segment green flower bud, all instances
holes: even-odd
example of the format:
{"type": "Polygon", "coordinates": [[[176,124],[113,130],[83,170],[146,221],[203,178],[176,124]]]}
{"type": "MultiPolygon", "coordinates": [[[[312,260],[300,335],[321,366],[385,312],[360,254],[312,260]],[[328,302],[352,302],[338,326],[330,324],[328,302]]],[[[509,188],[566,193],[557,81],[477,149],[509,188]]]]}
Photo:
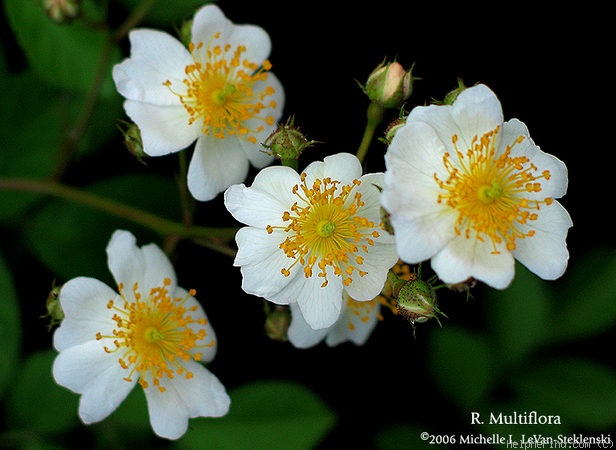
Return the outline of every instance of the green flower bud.
{"type": "Polygon", "coordinates": [[[81,0],[43,0],[43,6],[48,16],[57,24],[68,24],[81,15],[81,0]]]}
{"type": "Polygon", "coordinates": [[[463,82],[459,77],[458,80],[458,86],[454,89],[447,93],[445,97],[442,101],[436,101],[433,103],[440,105],[449,105],[453,104],[457,97],[462,91],[466,89],[466,87],[463,82]]]}
{"type": "Polygon", "coordinates": [[[385,108],[400,108],[403,104],[410,96],[413,90],[413,82],[416,78],[412,76],[412,68],[406,72],[402,65],[395,61],[390,63],[381,63],[369,76],[365,86],[361,87],[370,100],[380,105],[385,108]]]}
{"type": "Polygon", "coordinates": [[[272,309],[267,305],[265,305],[266,318],[264,326],[265,334],[271,339],[276,341],[285,342],[288,340],[287,333],[291,320],[290,312],[288,307],[277,305],[272,309]]]}
{"type": "Polygon", "coordinates": [[[269,153],[281,160],[283,164],[295,166],[297,160],[303,151],[317,142],[313,140],[309,141],[294,124],[294,116],[291,116],[284,125],[279,124],[277,129],[261,144],[272,153],[269,153]]]}
{"type": "Polygon", "coordinates": [[[387,145],[391,144],[391,142],[397,131],[405,125],[406,121],[406,117],[400,117],[391,122],[387,127],[385,131],[385,137],[380,140],[387,145]]]}
{"type": "Polygon", "coordinates": [[[430,283],[417,279],[411,279],[403,284],[399,291],[397,296],[396,307],[399,314],[413,324],[425,322],[432,318],[438,319],[438,314],[442,314],[437,307],[437,300],[436,293],[433,287],[430,283]]]}
{"type": "Polygon", "coordinates": [[[147,155],[143,149],[143,145],[139,127],[136,124],[128,122],[122,121],[121,120],[122,126],[118,126],[123,136],[125,146],[132,155],[136,157],[139,162],[145,164],[144,159],[147,155]]]}
{"type": "Polygon", "coordinates": [[[59,295],[61,286],[56,286],[54,281],[54,283],[51,290],[48,295],[46,302],[46,307],[47,313],[42,318],[49,317],[51,322],[48,325],[49,330],[54,326],[62,322],[64,315],[61,305],[59,301],[59,295]]]}
{"type": "MultiPolygon", "coordinates": [[[[381,227],[391,235],[393,235],[394,231],[390,221],[390,215],[388,211],[384,209],[381,205],[380,209],[381,227]]],[[[376,184],[372,184],[380,191],[378,192],[382,192],[383,188],[376,184]]]]}

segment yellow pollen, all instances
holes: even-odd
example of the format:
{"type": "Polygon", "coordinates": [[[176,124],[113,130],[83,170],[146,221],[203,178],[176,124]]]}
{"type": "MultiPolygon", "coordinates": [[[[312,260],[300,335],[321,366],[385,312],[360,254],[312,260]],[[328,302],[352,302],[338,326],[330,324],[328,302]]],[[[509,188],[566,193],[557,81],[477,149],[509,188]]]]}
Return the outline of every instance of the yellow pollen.
{"type": "Polygon", "coordinates": [[[516,249],[516,240],[535,235],[535,231],[529,228],[530,222],[537,219],[541,205],[549,205],[553,200],[549,198],[538,200],[528,198],[526,194],[542,192],[541,180],[548,180],[551,174],[547,169],[540,173],[526,156],[511,156],[513,147],[523,141],[524,136],[520,136],[507,146],[502,154],[497,156],[495,146],[500,127],[481,135],[473,137],[469,149],[459,149],[457,134],[452,137],[455,154],[445,153],[442,162],[449,175],[446,179],[439,178],[435,172],[434,177],[441,191],[436,201],[454,209],[458,214],[455,226],[455,233],[469,239],[474,238],[482,242],[489,241],[492,246],[494,255],[500,253],[499,248],[503,243],[508,251],[516,249]]]}
{"type": "Polygon", "coordinates": [[[253,134],[258,133],[264,129],[263,124],[249,128],[246,124],[247,119],[255,119],[269,125],[275,124],[275,118],[266,110],[276,108],[276,101],[266,99],[275,93],[275,89],[269,85],[262,85],[268,78],[268,72],[271,68],[270,62],[266,60],[260,66],[242,57],[247,48],[239,44],[234,50],[231,45],[215,42],[222,36],[217,32],[208,45],[190,43],[189,48],[194,62],[186,66],[184,71],[186,76],[181,85],[174,87],[169,79],[163,83],[173,94],[177,96],[189,115],[189,125],[200,120],[202,133],[222,139],[231,135],[235,135],[254,143],[258,142],[253,134]]]}
{"type": "Polygon", "coordinates": [[[302,266],[305,278],[312,277],[318,269],[317,276],[323,278],[322,288],[328,284],[327,268],[333,269],[333,274],[342,279],[343,284],[348,287],[354,276],[364,276],[368,272],[361,270],[364,258],[359,253],[365,254],[374,243],[374,239],[379,237],[378,225],[357,213],[364,204],[361,193],[354,189],[362,183],[355,179],[351,185],[344,185],[330,178],[316,179],[310,187],[306,182],[306,175],[302,174],[300,184],[294,186],[292,191],[297,197],[297,201],[291,206],[290,210],[283,213],[282,220],[289,223],[285,226],[267,226],[266,231],[271,234],[276,230],[283,232],[286,236],[280,247],[288,258],[293,260],[290,266],[281,268],[281,273],[285,276],[291,275],[291,268],[298,264],[302,266]]]}
{"type": "Polygon", "coordinates": [[[166,390],[161,384],[161,380],[179,375],[189,379],[193,377],[192,373],[186,370],[182,363],[192,358],[198,361],[202,356],[201,352],[192,356],[193,349],[215,345],[214,341],[204,342],[207,333],[204,327],[208,321],[204,318],[194,319],[191,314],[197,309],[196,305],[188,308],[184,305],[188,298],[195,295],[194,290],[189,291],[189,295],[182,298],[170,298],[167,287],[172,283],[168,278],[163,281],[162,285],[151,289],[147,295],[143,295],[137,283],[133,285],[131,295],[125,295],[123,285],[119,284],[119,292],[124,305],[120,307],[110,300],[106,308],[115,311],[112,318],[117,325],[110,335],[104,335],[99,332],[95,335],[97,340],[106,340],[113,344],[112,348],[104,345],[104,350],[108,353],[118,352],[118,364],[128,372],[125,381],[131,381],[134,374],[138,374],[139,382],[143,388],[149,387],[148,378],[162,393],[166,390]]]}

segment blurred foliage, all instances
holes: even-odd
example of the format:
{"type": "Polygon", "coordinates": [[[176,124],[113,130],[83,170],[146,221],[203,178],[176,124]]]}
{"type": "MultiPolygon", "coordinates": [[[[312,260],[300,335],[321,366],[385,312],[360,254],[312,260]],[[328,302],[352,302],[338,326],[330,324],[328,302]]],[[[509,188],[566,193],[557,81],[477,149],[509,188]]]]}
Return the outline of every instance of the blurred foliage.
{"type": "MultiPolygon", "coordinates": [[[[341,418],[335,408],[301,383],[282,379],[251,380],[230,390],[231,412],[224,418],[191,420],[188,434],[173,444],[153,438],[142,391],[135,389],[117,411],[101,423],[84,428],[77,416],[77,396],[55,384],[50,372],[55,350],[38,348],[21,314],[44,305],[44,299],[19,298],[16,279],[47,285],[48,279],[36,280],[36,269],[43,268],[63,281],[82,274],[105,280],[109,276],[102,256],[110,233],[121,226],[136,229],[143,242],[162,241],[154,229],[95,209],[28,189],[0,189],[0,231],[18,241],[3,241],[0,250],[26,250],[38,265],[31,269],[29,260],[12,261],[0,251],[0,397],[1,403],[0,448],[39,449],[83,448],[75,436],[94,449],[146,447],[187,449],[313,449],[338,427],[341,418]],[[28,273],[18,275],[16,267],[28,273]]],[[[611,341],[602,346],[612,353],[606,356],[597,346],[616,326],[616,256],[611,248],[589,249],[584,258],[572,262],[566,276],[556,284],[545,283],[518,265],[514,283],[505,291],[485,290],[481,299],[483,311],[479,326],[463,326],[445,321],[442,329],[435,326],[428,330],[427,366],[415,368],[416,376],[428,377],[437,388],[431,395],[454,406],[459,432],[520,434],[519,425],[470,425],[470,412],[477,411],[486,417],[492,412],[534,411],[562,417],[562,425],[550,427],[550,434],[605,431],[616,428],[616,378],[611,341]]],[[[147,2],[136,0],[83,1],[83,18],[60,26],[49,20],[38,0],[3,0],[4,15],[16,47],[0,46],[0,81],[4,93],[0,110],[0,180],[74,181],[79,189],[103,199],[112,199],[179,223],[183,220],[179,189],[169,171],[150,173],[138,161],[121,172],[113,165],[92,165],[89,157],[112,152],[115,158],[124,151],[118,139],[117,121],[122,118],[121,97],[114,91],[109,68],[122,58],[126,29],[121,36],[107,24],[130,19],[129,13],[148,3],[148,25],[175,28],[205,2],[190,0],[147,2]],[[69,163],[78,168],[68,173],[69,163]]],[[[417,448],[420,432],[450,434],[452,425],[429,422],[410,423],[402,421],[382,425],[373,444],[380,449],[417,448]]],[[[361,429],[383,411],[371,411],[356,427],[361,429]]],[[[545,432],[545,426],[524,426],[524,433],[545,432]]],[[[204,212],[217,217],[215,208],[204,212]]],[[[386,392],[394,402],[396,393],[386,392]]]]}

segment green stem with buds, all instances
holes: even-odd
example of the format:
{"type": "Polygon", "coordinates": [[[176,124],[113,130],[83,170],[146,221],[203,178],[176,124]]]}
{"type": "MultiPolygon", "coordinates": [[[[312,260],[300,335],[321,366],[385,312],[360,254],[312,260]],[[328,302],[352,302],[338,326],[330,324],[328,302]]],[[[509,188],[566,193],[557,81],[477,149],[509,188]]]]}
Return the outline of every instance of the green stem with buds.
{"type": "Polygon", "coordinates": [[[366,126],[362,140],[356,153],[357,158],[362,162],[363,162],[371,143],[378,125],[383,121],[385,110],[381,105],[375,102],[371,102],[367,110],[367,121],[366,126]]]}

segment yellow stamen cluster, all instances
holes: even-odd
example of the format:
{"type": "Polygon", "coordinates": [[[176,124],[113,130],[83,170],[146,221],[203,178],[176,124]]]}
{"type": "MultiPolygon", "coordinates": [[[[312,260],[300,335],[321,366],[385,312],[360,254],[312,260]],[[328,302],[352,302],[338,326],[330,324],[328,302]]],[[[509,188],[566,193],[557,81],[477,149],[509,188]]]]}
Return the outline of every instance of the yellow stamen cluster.
{"type": "Polygon", "coordinates": [[[361,180],[354,180],[351,185],[344,185],[330,178],[318,179],[309,187],[306,183],[306,175],[302,174],[300,184],[294,186],[292,191],[300,200],[281,216],[284,222],[290,222],[285,227],[266,227],[269,234],[276,228],[282,229],[288,236],[280,245],[286,256],[294,260],[290,266],[281,270],[282,275],[289,276],[291,268],[298,264],[302,265],[305,278],[312,277],[315,265],[319,271],[318,276],[324,279],[322,287],[328,285],[327,268],[331,267],[335,275],[341,277],[345,286],[351,284],[353,273],[363,277],[367,273],[359,268],[363,263],[363,257],[358,254],[361,250],[366,254],[370,246],[374,246],[374,239],[379,237],[379,233],[375,228],[375,223],[357,214],[358,209],[364,205],[361,194],[353,189],[361,184],[361,180]]]}
{"type": "Polygon", "coordinates": [[[509,251],[516,249],[516,240],[535,235],[535,230],[527,230],[527,225],[538,217],[537,212],[541,206],[551,204],[553,199],[534,200],[527,197],[529,193],[536,193],[542,190],[540,179],[550,179],[550,173],[547,169],[540,173],[535,165],[525,156],[511,156],[511,149],[523,141],[524,136],[520,136],[497,157],[495,146],[500,127],[479,136],[474,136],[469,148],[464,151],[458,148],[458,136],[454,134],[452,138],[455,154],[445,153],[443,157],[443,164],[449,173],[448,177],[442,181],[435,172],[434,177],[441,190],[437,200],[438,204],[444,204],[456,210],[458,215],[455,225],[455,232],[467,238],[475,238],[482,242],[489,240],[493,248],[492,254],[500,253],[498,248],[503,242],[509,251]]]}
{"type": "MultiPolygon", "coordinates": [[[[267,60],[260,65],[242,58],[242,54],[246,52],[246,47],[241,45],[232,50],[230,44],[209,43],[205,49],[203,43],[190,43],[189,48],[194,62],[184,67],[187,78],[183,80],[183,89],[176,87],[168,80],[163,83],[178,97],[190,116],[189,124],[202,119],[202,132],[222,139],[229,135],[237,135],[253,143],[257,143],[257,139],[253,134],[264,130],[263,124],[250,130],[245,123],[249,119],[259,119],[268,125],[274,125],[276,119],[271,115],[262,115],[263,109],[276,108],[276,101],[267,99],[275,93],[274,88],[268,85],[261,90],[255,91],[253,86],[258,82],[267,80],[271,64],[267,60]]],[[[213,40],[220,38],[220,33],[216,33],[213,40]]]]}
{"type": "Polygon", "coordinates": [[[208,343],[197,343],[206,337],[207,333],[204,327],[208,321],[204,318],[193,319],[190,313],[198,309],[196,305],[186,309],[184,305],[189,296],[194,296],[195,292],[191,290],[188,297],[180,298],[170,298],[167,287],[171,284],[168,278],[163,281],[163,286],[152,288],[144,299],[136,282],[133,288],[132,297],[134,301],[129,301],[122,291],[124,287],[121,283],[118,290],[125,303],[121,306],[116,306],[112,299],[108,302],[107,308],[114,311],[113,319],[117,324],[111,335],[96,334],[96,340],[107,339],[113,340],[114,348],[103,347],[107,353],[117,352],[121,355],[118,360],[121,367],[129,371],[125,381],[132,381],[132,377],[136,372],[143,389],[149,386],[146,378],[153,379],[152,383],[162,392],[166,391],[159,381],[164,377],[173,378],[175,374],[183,376],[187,379],[193,378],[193,374],[185,369],[181,362],[191,359],[201,360],[201,353],[189,353],[193,349],[214,346],[213,340],[208,343]]]}

